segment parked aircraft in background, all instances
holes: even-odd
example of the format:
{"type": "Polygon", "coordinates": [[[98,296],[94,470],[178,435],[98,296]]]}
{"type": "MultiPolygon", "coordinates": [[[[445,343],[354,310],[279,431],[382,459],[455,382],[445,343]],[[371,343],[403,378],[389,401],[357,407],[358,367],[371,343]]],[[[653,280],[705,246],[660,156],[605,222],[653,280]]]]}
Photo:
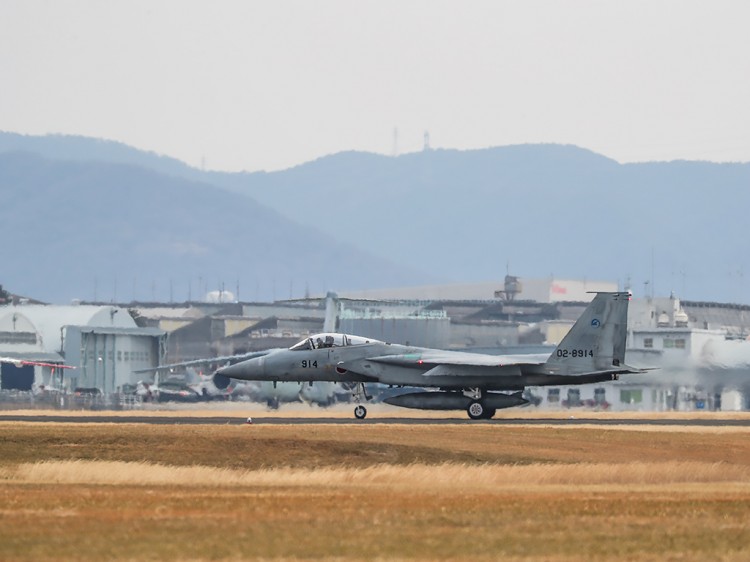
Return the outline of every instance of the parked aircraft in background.
{"type": "Polygon", "coordinates": [[[264,403],[271,408],[278,408],[281,404],[288,403],[300,402],[322,406],[328,406],[337,402],[339,395],[349,395],[348,391],[336,383],[320,382],[312,385],[289,382],[276,384],[265,381],[231,381],[225,388],[220,388],[215,384],[213,376],[196,373],[190,378],[198,382],[191,382],[187,385],[205,399],[215,399],[246,398],[252,401],[264,403]]]}
{"type": "Polygon", "coordinates": [[[345,396],[348,402],[350,392],[337,383],[327,382],[319,382],[312,384],[293,382],[283,382],[275,384],[268,381],[248,381],[240,384],[235,391],[240,397],[244,395],[254,401],[264,403],[271,408],[277,408],[282,404],[300,402],[325,407],[335,404],[341,397],[345,396]]]}
{"type": "Polygon", "coordinates": [[[163,402],[167,401],[188,402],[198,402],[204,398],[188,385],[181,380],[167,379],[156,383],[145,381],[139,381],[135,386],[135,395],[141,397],[144,401],[163,402]]]}
{"type": "MultiPolygon", "coordinates": [[[[410,391],[387,398],[386,403],[409,408],[441,410],[466,410],[471,419],[489,419],[498,409],[526,404],[521,392],[529,386],[585,384],[617,379],[620,374],[645,372],[624,364],[629,292],[597,293],[597,294],[562,341],[550,356],[528,355],[501,356],[445,351],[391,344],[363,337],[333,333],[323,333],[304,339],[289,349],[275,350],[218,369],[214,375],[214,384],[220,388],[228,386],[231,379],[277,383],[293,381],[307,383],[322,381],[355,384],[353,395],[357,402],[367,398],[363,383],[379,383],[396,387],[412,387],[410,391]],[[416,390],[433,387],[432,391],[416,390]]],[[[356,417],[362,420],[366,415],[366,408],[359,403],[354,412],[356,417]]]]}
{"type": "Polygon", "coordinates": [[[265,403],[272,408],[276,408],[285,403],[300,402],[322,406],[328,406],[337,402],[340,396],[350,393],[339,384],[334,382],[320,382],[313,385],[292,382],[232,381],[228,378],[203,375],[198,369],[210,365],[230,364],[239,360],[262,356],[280,350],[272,349],[242,354],[202,359],[164,365],[150,369],[144,369],[137,371],[142,373],[151,372],[156,374],[154,382],[139,381],[135,393],[147,400],[174,401],[192,401],[235,398],[244,398],[257,402],[265,403]],[[187,382],[179,382],[169,375],[175,371],[185,369],[187,382]]]}
{"type": "Polygon", "coordinates": [[[136,370],[135,373],[154,373],[154,380],[141,380],[135,385],[134,393],[145,400],[164,401],[186,401],[193,402],[227,396],[233,392],[237,384],[229,385],[220,380],[222,387],[217,387],[212,377],[203,376],[196,369],[210,365],[221,365],[256,357],[270,351],[263,351],[208,358],[162,365],[153,368],[136,370]],[[185,370],[188,374],[187,381],[171,376],[174,372],[185,370]]]}

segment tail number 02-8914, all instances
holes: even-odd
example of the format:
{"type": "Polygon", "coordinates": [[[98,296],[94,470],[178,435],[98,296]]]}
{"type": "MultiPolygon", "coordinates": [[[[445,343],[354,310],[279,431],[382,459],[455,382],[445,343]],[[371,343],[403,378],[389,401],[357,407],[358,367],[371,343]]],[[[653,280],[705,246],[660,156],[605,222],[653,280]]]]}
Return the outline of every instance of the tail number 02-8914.
{"type": "Polygon", "coordinates": [[[558,349],[556,353],[557,357],[562,358],[569,358],[567,357],[577,358],[594,357],[594,352],[590,349],[575,349],[571,350],[565,349],[558,349]]]}

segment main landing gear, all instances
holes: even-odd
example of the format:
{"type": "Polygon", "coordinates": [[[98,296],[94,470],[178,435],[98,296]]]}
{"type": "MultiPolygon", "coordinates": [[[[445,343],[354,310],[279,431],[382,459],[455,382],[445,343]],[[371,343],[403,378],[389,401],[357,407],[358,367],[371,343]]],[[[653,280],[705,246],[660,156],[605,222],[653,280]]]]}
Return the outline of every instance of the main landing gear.
{"type": "Polygon", "coordinates": [[[484,398],[484,392],[478,388],[473,388],[464,390],[464,395],[472,399],[467,408],[467,412],[470,419],[475,420],[490,419],[496,414],[496,409],[486,407],[483,400],[484,398]]]}
{"type": "Polygon", "coordinates": [[[467,412],[470,418],[474,420],[486,419],[490,419],[496,414],[496,409],[492,408],[486,408],[480,400],[476,400],[471,402],[467,409],[467,412]]]}

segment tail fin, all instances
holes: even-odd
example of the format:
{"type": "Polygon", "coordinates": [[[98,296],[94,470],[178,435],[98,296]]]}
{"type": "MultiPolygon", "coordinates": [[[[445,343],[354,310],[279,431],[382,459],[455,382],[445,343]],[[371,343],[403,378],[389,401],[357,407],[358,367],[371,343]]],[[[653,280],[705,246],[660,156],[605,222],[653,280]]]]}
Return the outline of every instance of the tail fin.
{"type": "Polygon", "coordinates": [[[626,370],[624,360],[627,332],[627,313],[630,294],[626,292],[617,292],[607,293],[599,292],[594,298],[544,365],[554,374],[567,375],[626,370]]]}

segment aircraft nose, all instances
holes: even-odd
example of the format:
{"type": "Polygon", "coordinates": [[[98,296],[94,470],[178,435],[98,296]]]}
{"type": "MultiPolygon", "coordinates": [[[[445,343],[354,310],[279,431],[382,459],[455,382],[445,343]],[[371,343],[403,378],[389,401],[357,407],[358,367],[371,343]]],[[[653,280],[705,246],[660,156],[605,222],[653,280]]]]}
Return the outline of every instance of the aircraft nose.
{"type": "Polygon", "coordinates": [[[265,357],[257,357],[218,369],[217,374],[237,379],[252,380],[258,380],[263,378],[265,370],[264,365],[265,361],[265,357]]]}

